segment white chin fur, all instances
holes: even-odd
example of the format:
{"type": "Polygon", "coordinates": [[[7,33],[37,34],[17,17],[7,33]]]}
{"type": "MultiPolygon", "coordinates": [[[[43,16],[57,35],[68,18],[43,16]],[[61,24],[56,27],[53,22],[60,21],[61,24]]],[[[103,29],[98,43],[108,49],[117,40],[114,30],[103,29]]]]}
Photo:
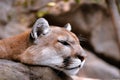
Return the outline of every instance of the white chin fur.
{"type": "MultiPolygon", "coordinates": [[[[84,65],[85,60],[81,63],[81,61],[78,61],[77,63],[73,64],[73,65],[71,65],[72,66],[74,65],[75,66],[78,62],[80,62],[79,64],[82,66],[78,68],[72,69],[71,70],[65,70],[63,72],[65,72],[67,75],[76,75],[83,66],[84,65]],[[81,64],[80,63],[81,63],[81,64]]],[[[77,59],[76,59],[77,60],[77,59]]]]}

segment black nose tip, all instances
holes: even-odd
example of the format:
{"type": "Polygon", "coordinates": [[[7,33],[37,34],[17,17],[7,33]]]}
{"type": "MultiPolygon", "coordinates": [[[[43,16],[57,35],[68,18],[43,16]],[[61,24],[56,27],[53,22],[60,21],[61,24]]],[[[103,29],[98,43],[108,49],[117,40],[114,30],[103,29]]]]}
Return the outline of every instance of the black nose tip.
{"type": "Polygon", "coordinates": [[[84,55],[80,54],[76,56],[82,61],[84,61],[87,55],[85,53],[84,55]]]}
{"type": "Polygon", "coordinates": [[[82,61],[84,61],[85,57],[81,56],[76,56],[82,61]]]}

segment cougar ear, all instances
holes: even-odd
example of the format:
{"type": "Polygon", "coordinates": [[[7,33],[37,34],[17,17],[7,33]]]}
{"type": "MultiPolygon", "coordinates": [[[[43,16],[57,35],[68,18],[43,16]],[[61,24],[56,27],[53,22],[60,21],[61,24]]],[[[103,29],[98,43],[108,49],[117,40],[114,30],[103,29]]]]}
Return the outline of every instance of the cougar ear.
{"type": "Polygon", "coordinates": [[[70,23],[67,23],[64,27],[66,30],[71,31],[72,28],[71,27],[70,23]]]}
{"type": "Polygon", "coordinates": [[[49,32],[50,28],[47,20],[43,18],[39,18],[35,23],[33,26],[32,30],[30,34],[31,34],[31,38],[33,39],[37,39],[40,35],[45,35],[49,32]]]}

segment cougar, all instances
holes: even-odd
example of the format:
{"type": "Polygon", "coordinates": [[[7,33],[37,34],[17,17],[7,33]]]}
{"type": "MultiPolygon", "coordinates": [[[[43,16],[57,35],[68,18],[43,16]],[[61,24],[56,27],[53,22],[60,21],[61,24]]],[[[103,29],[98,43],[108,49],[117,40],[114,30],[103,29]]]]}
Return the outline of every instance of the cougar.
{"type": "Polygon", "coordinates": [[[1,40],[0,41],[0,58],[3,59],[15,60],[25,64],[41,66],[46,66],[62,72],[69,76],[77,74],[80,69],[83,65],[85,61],[86,55],[83,49],[80,45],[80,44],[79,40],[75,34],[71,32],[71,26],[69,23],[67,24],[63,27],[53,26],[49,26],[49,25],[46,19],[42,18],[39,18],[34,24],[32,29],[18,35],[8,38],[1,40]]]}

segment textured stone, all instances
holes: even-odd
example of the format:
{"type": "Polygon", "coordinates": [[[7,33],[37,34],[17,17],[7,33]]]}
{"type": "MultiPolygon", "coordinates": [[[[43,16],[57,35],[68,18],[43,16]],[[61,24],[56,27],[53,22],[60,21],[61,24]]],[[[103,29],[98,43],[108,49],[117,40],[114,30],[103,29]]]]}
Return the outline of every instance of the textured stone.
{"type": "Polygon", "coordinates": [[[6,60],[0,60],[0,80],[30,80],[29,75],[28,71],[29,73],[29,69],[25,66],[20,63],[18,63],[6,60]]]}

